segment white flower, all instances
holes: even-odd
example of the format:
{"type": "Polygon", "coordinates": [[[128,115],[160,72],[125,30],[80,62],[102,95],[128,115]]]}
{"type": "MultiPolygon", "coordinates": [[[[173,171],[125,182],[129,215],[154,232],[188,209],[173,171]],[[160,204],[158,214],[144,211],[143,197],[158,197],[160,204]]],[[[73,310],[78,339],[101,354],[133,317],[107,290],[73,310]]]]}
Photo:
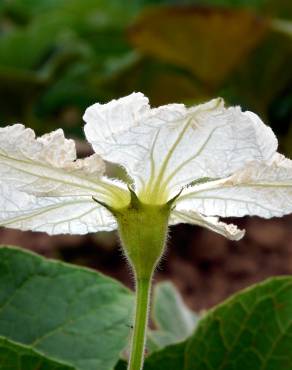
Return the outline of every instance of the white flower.
{"type": "Polygon", "coordinates": [[[245,232],[220,221],[218,217],[239,217],[247,215],[256,215],[267,218],[292,213],[292,162],[277,153],[277,141],[271,129],[262,122],[254,113],[241,111],[239,107],[225,108],[222,99],[216,99],[204,104],[188,108],[180,104],[173,104],[151,109],[147,98],[140,93],[135,93],[104,105],[95,104],[87,109],[84,116],[86,136],[96,154],[85,159],[76,160],[75,146],[73,140],[66,140],[61,129],[36,139],[33,131],[19,124],[0,129],[0,225],[25,230],[45,231],[50,234],[68,233],[79,234],[115,229],[117,225],[115,219],[107,209],[95,202],[94,198],[114,208],[126,207],[130,201],[130,194],[126,184],[104,177],[104,160],[116,163],[124,167],[133,181],[134,190],[141,201],[150,204],[163,204],[180,193],[171,214],[170,223],[188,223],[201,225],[232,239],[240,239],[245,232]]]}

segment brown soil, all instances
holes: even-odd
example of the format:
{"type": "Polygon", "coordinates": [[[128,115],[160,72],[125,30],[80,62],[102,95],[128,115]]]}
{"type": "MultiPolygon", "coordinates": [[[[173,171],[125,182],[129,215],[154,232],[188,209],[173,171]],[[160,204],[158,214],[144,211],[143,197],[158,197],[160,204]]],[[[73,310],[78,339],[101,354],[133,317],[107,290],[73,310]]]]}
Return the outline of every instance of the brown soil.
{"type": "MultiPolygon", "coordinates": [[[[187,225],[179,225],[171,229],[167,252],[161,263],[155,276],[155,281],[171,279],[183,295],[187,303],[196,310],[208,308],[220,302],[234,292],[268,277],[283,274],[292,274],[292,215],[280,219],[264,220],[256,218],[247,218],[239,221],[240,226],[247,229],[247,233],[244,239],[238,242],[231,242],[212,232],[198,227],[187,225]]],[[[20,246],[30,249],[47,257],[61,259],[71,263],[88,266],[118,279],[127,285],[132,286],[133,281],[130,271],[119,247],[115,233],[103,233],[95,235],[81,236],[60,236],[50,237],[41,233],[22,232],[8,229],[0,229],[0,243],[20,246]]]]}

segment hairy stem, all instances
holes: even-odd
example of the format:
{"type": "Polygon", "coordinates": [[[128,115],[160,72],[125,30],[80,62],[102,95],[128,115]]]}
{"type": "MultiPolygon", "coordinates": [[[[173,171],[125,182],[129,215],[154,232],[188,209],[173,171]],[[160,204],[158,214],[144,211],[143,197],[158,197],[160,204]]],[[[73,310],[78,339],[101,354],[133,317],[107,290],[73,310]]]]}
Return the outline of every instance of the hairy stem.
{"type": "Polygon", "coordinates": [[[134,328],[133,332],[131,346],[130,358],[128,366],[128,370],[142,370],[143,366],[144,358],[145,346],[147,330],[148,322],[148,316],[150,300],[151,284],[152,278],[150,275],[149,278],[137,278],[136,283],[136,295],[135,318],[134,328]]]}
{"type": "Polygon", "coordinates": [[[173,202],[173,199],[164,204],[156,204],[152,205],[141,202],[133,190],[129,189],[131,199],[129,205],[123,208],[117,209],[109,209],[117,220],[119,233],[124,252],[132,268],[135,275],[136,289],[136,300],[135,319],[128,370],[142,370],[143,366],[149,306],[152,276],[155,269],[164,251],[167,237],[168,225],[169,218],[173,202]]]}

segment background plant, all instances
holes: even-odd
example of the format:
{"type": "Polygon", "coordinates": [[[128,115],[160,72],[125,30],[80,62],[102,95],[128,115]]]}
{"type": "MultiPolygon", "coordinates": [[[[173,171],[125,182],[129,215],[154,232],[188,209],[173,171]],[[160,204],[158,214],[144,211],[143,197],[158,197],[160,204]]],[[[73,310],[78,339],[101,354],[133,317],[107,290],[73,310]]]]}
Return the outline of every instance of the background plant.
{"type": "Polygon", "coordinates": [[[81,133],[80,117],[85,108],[96,100],[105,102],[117,96],[126,95],[133,91],[142,91],[150,98],[153,105],[179,101],[193,103],[221,94],[230,104],[239,104],[260,114],[282,138],[282,145],[288,155],[291,145],[291,69],[289,65],[291,58],[291,3],[286,0],[243,0],[179,1],[128,1],[126,8],[120,1],[64,0],[59,1],[45,0],[35,1],[3,0],[0,8],[1,26],[0,49],[0,98],[6,103],[1,106],[1,122],[28,121],[40,132],[47,132],[49,127],[65,127],[69,133],[77,135],[81,133]]]}

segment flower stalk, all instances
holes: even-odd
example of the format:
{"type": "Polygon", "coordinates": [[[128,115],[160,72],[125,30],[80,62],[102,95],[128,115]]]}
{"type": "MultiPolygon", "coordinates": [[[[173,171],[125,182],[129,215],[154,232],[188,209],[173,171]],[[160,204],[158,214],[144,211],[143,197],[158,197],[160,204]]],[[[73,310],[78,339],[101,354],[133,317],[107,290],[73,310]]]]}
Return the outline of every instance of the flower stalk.
{"type": "Polygon", "coordinates": [[[144,357],[145,353],[145,346],[147,333],[147,329],[149,310],[150,305],[151,283],[152,279],[150,278],[137,279],[136,284],[136,298],[134,327],[131,341],[130,356],[128,367],[128,370],[139,370],[143,368],[144,357]]]}

